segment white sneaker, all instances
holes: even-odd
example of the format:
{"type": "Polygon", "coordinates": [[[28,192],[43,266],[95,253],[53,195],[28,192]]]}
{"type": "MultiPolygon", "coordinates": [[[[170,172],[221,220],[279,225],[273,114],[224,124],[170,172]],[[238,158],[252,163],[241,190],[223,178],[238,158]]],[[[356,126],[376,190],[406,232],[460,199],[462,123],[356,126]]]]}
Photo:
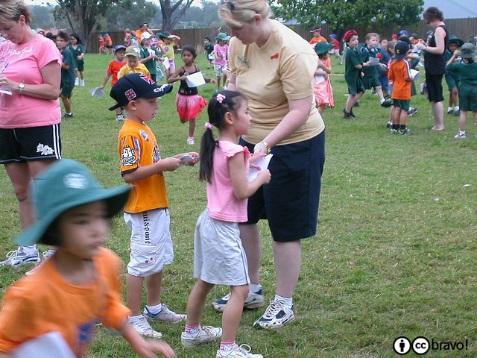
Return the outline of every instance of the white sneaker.
{"type": "Polygon", "coordinates": [[[255,354],[251,353],[251,348],[249,345],[243,344],[239,346],[235,343],[232,350],[217,350],[216,357],[217,358],[262,358],[264,357],[260,354],[255,354]]]}
{"type": "Polygon", "coordinates": [[[456,139],[464,139],[466,138],[466,134],[465,131],[460,131],[453,137],[456,139]]]}
{"type": "Polygon", "coordinates": [[[265,312],[260,318],[255,321],[254,326],[266,329],[275,329],[280,328],[287,324],[295,319],[293,311],[293,307],[291,308],[287,307],[282,301],[272,301],[267,308],[265,312]]]}
{"type": "Polygon", "coordinates": [[[116,117],[116,121],[124,121],[124,115],[122,114],[117,114],[116,117]]]}
{"type": "MultiPolygon", "coordinates": [[[[255,309],[264,306],[264,299],[263,290],[261,289],[255,293],[250,291],[244,303],[244,308],[249,309],[255,309]]],[[[223,312],[230,298],[230,293],[218,299],[212,303],[213,308],[218,312],[223,312]]]]}
{"type": "Polygon", "coordinates": [[[188,143],[186,144],[192,145],[196,144],[195,143],[194,137],[188,137],[186,142],[188,143]]]}
{"type": "Polygon", "coordinates": [[[44,251],[42,255],[43,258],[42,259],[43,261],[48,259],[55,254],[56,250],[54,249],[49,249],[45,251],[44,251]]]}
{"type": "Polygon", "coordinates": [[[74,84],[76,87],[79,86],[80,81],[78,77],[76,77],[75,80],[75,84],[74,84]]]}
{"type": "Polygon", "coordinates": [[[172,323],[178,323],[183,321],[187,318],[185,314],[180,314],[176,313],[171,310],[164,304],[162,304],[162,308],[160,312],[156,314],[151,313],[146,306],[144,309],[144,313],[143,313],[146,318],[172,323]]]}
{"type": "Polygon", "coordinates": [[[159,332],[154,330],[150,325],[147,320],[143,315],[140,316],[133,319],[129,318],[129,323],[136,331],[136,332],[142,336],[146,337],[159,339],[162,337],[162,333],[159,332]]]}
{"type": "Polygon", "coordinates": [[[83,87],[85,86],[85,81],[84,80],[80,80],[79,83],[80,86],[83,87]]]}
{"type": "Polygon", "coordinates": [[[33,250],[24,250],[23,247],[19,247],[15,250],[11,251],[6,254],[6,259],[0,262],[0,266],[5,266],[18,267],[27,264],[32,264],[40,262],[40,258],[39,253],[37,249],[33,250]]]}
{"type": "Polygon", "coordinates": [[[220,339],[222,335],[222,328],[207,326],[201,326],[192,332],[182,332],[181,337],[181,342],[184,347],[190,347],[195,346],[206,343],[212,342],[220,339]]]}

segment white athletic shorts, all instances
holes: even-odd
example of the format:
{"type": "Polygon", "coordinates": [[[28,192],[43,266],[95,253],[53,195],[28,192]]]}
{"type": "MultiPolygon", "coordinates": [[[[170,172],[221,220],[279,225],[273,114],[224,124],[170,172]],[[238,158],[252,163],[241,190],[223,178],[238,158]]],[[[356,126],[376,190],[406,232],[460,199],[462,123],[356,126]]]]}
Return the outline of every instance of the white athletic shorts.
{"type": "Polygon", "coordinates": [[[130,261],[127,266],[128,274],[139,277],[145,277],[162,271],[164,266],[172,263],[174,258],[172,241],[170,231],[170,217],[168,209],[158,209],[135,214],[124,213],[124,217],[126,224],[131,228],[130,257],[130,261]]]}
{"type": "Polygon", "coordinates": [[[213,284],[219,285],[238,286],[245,285],[250,283],[248,272],[246,255],[241,242],[239,234],[238,224],[216,220],[209,217],[207,208],[200,215],[196,225],[194,243],[194,278],[213,284]]]}

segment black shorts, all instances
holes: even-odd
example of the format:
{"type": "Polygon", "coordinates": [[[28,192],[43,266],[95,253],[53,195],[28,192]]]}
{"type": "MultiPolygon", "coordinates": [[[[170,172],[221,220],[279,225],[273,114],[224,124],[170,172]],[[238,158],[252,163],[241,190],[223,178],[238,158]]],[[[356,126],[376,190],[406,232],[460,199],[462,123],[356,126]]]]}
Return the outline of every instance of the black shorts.
{"type": "Polygon", "coordinates": [[[443,93],[443,88],[442,84],[443,74],[439,75],[435,75],[429,74],[426,73],[426,83],[428,94],[428,98],[430,102],[441,102],[444,100],[443,93]]]}
{"type": "Polygon", "coordinates": [[[72,97],[72,93],[74,88],[74,86],[69,86],[69,85],[67,86],[62,86],[61,89],[61,96],[68,98],[70,98],[72,97]]]}
{"type": "MultiPolygon", "coordinates": [[[[269,169],[271,173],[271,181],[258,190],[248,201],[248,224],[255,224],[261,219],[267,219],[272,236],[274,241],[281,242],[295,241],[316,235],[321,183],[321,177],[323,170],[325,158],[325,133],[323,132],[314,138],[301,142],[273,147],[271,151],[273,155],[269,165],[269,169]]],[[[247,146],[252,153],[254,145],[241,140],[241,144],[247,146]]]]}
{"type": "Polygon", "coordinates": [[[60,123],[52,125],[36,127],[8,129],[6,128],[0,128],[0,164],[16,163],[37,160],[52,160],[61,159],[60,123]]]}

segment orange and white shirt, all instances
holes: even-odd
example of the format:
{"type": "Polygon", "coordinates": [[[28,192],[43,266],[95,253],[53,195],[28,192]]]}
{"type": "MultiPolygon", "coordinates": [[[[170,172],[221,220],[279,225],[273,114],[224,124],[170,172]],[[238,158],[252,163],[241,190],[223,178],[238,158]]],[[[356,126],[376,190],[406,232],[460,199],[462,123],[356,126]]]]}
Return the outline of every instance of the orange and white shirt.
{"type": "Polygon", "coordinates": [[[410,70],[409,65],[407,61],[403,59],[399,60],[393,60],[389,66],[388,79],[393,82],[392,99],[401,100],[410,100],[412,91],[412,82],[410,76],[410,70]]]}
{"type": "Polygon", "coordinates": [[[32,275],[25,276],[10,287],[5,294],[0,314],[0,352],[8,353],[13,351],[21,344],[50,332],[59,332],[77,357],[86,357],[88,345],[94,336],[94,331],[97,323],[102,322],[105,326],[118,330],[122,329],[127,320],[129,309],[123,305],[120,296],[120,284],[119,280],[122,264],[119,258],[110,250],[103,247],[93,259],[96,272],[96,280],[87,284],[75,285],[65,280],[56,267],[52,259],[39,266],[32,275]]]}
{"type": "MultiPolygon", "coordinates": [[[[120,160],[120,168],[122,174],[132,172],[138,168],[151,165],[157,162],[161,159],[158,145],[154,134],[146,124],[127,119],[124,123],[118,135],[118,152],[120,160]]],[[[133,186],[129,199],[124,209],[126,213],[139,213],[150,210],[168,208],[168,202],[164,176],[161,172],[145,178],[138,180],[132,184],[133,186]]]]}

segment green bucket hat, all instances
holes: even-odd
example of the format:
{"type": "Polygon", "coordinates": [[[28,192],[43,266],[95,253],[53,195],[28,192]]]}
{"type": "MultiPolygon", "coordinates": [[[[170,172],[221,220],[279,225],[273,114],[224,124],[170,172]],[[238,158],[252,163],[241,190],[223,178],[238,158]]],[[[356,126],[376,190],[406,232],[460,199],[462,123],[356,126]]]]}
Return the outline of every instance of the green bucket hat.
{"type": "Polygon", "coordinates": [[[216,36],[216,40],[224,41],[228,41],[230,38],[231,37],[226,34],[227,33],[222,32],[220,33],[216,36]]]}
{"type": "Polygon", "coordinates": [[[460,50],[460,54],[462,58],[472,58],[476,56],[476,47],[474,44],[470,43],[465,43],[461,46],[460,50]]]}
{"type": "Polygon", "coordinates": [[[128,198],[130,190],[130,186],[124,185],[108,189],[103,188],[96,180],[88,169],[83,165],[73,160],[63,159],[56,162],[50,166],[32,181],[31,187],[31,191],[36,214],[36,222],[17,237],[17,242],[21,245],[26,246],[43,242],[46,233],[51,224],[62,214],[68,210],[83,205],[104,200],[107,206],[108,216],[113,216],[122,210],[128,198]]]}
{"type": "Polygon", "coordinates": [[[458,37],[454,35],[450,35],[448,40],[448,44],[454,44],[460,47],[464,44],[464,41],[459,38],[458,37]]]}
{"type": "Polygon", "coordinates": [[[331,50],[332,46],[330,43],[326,42],[318,42],[315,46],[314,48],[317,55],[320,55],[328,53],[331,50]]]}

